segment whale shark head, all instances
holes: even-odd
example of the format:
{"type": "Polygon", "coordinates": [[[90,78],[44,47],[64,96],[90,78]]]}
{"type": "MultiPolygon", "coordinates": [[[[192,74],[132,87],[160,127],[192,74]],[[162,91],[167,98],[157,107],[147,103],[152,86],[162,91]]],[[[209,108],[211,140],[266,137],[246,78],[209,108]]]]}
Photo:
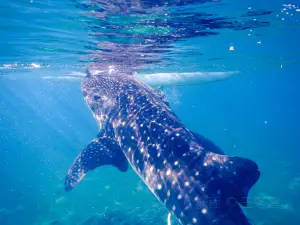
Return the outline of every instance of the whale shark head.
{"type": "Polygon", "coordinates": [[[93,65],[87,69],[87,73],[88,75],[83,79],[82,84],[82,90],[84,98],[87,104],[91,110],[94,117],[100,126],[100,128],[104,127],[113,112],[119,111],[120,107],[127,107],[125,106],[130,100],[134,105],[133,99],[128,99],[127,97],[137,93],[142,89],[147,92],[152,92],[152,95],[158,97],[156,98],[162,99],[158,92],[155,91],[149,86],[140,81],[127,69],[110,66],[101,70],[97,69],[97,65],[93,65]]]}
{"type": "Polygon", "coordinates": [[[118,79],[122,76],[115,72],[113,68],[108,69],[110,70],[103,71],[88,69],[87,72],[88,76],[83,80],[82,85],[82,90],[84,98],[92,112],[94,117],[100,126],[100,128],[104,126],[108,120],[108,116],[112,111],[116,103],[116,96],[119,90],[120,85],[118,79]]]}

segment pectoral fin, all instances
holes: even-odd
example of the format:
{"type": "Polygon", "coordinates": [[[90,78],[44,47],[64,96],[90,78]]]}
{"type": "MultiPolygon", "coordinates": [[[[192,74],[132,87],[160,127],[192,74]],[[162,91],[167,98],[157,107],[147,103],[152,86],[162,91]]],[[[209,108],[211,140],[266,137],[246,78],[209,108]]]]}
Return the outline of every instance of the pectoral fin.
{"type": "Polygon", "coordinates": [[[126,172],[128,168],[128,162],[123,153],[120,147],[117,142],[109,138],[105,137],[101,137],[96,139],[95,139],[90,143],[88,145],[76,158],[73,164],[69,170],[67,175],[65,179],[65,190],[68,191],[72,190],[82,179],[87,173],[89,171],[101,166],[108,165],[113,165],[121,171],[126,172]]]}

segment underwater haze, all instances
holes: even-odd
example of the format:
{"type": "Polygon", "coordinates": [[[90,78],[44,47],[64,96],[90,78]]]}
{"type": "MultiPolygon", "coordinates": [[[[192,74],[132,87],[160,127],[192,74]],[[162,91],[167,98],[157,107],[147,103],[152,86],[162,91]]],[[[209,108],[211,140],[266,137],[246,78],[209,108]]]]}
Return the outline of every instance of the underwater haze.
{"type": "MultiPolygon", "coordinates": [[[[167,224],[167,211],[132,169],[123,174],[110,166],[101,167],[88,174],[72,192],[64,192],[64,180],[70,166],[77,155],[97,135],[99,128],[83,98],[81,90],[81,82],[88,66],[96,65],[98,70],[111,66],[122,67],[125,72],[141,74],[176,74],[223,74],[225,79],[212,79],[202,82],[203,77],[199,76],[199,82],[160,88],[172,109],[188,128],[207,137],[223,149],[226,154],[245,157],[258,163],[261,174],[260,179],[250,191],[248,205],[243,210],[252,225],[300,225],[300,131],[300,3],[296,0],[245,0],[131,0],[108,1],[104,0],[0,0],[0,120],[0,225],[109,225],[113,224],[148,225],[167,224]]],[[[171,217],[171,224],[178,224],[175,217],[171,217]]]]}

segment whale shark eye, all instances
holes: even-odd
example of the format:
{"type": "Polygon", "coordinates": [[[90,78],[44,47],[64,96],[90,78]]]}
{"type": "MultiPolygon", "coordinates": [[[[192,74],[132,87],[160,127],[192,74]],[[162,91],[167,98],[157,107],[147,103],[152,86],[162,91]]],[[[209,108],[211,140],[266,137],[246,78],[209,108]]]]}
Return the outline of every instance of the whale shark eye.
{"type": "Polygon", "coordinates": [[[96,102],[99,98],[100,100],[100,96],[96,95],[94,95],[94,99],[96,102]]]}

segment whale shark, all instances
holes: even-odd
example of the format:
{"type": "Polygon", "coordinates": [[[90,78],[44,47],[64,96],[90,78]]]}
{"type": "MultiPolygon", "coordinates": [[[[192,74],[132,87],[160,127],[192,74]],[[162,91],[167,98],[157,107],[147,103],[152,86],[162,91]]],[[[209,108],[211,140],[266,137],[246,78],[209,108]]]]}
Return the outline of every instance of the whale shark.
{"type": "Polygon", "coordinates": [[[87,173],[101,166],[110,165],[115,167],[122,172],[128,171],[129,166],[139,176],[155,196],[182,225],[200,224],[205,225],[246,225],[250,224],[241,207],[247,205],[248,193],[254,184],[259,180],[260,174],[257,164],[252,160],[240,157],[226,155],[223,150],[210,140],[186,127],[180,119],[172,110],[162,95],[140,79],[121,70],[106,70],[96,73],[88,68],[87,75],[82,82],[82,92],[85,100],[100,128],[98,135],[76,157],[65,178],[65,190],[70,191],[85,177],[87,173]]]}

